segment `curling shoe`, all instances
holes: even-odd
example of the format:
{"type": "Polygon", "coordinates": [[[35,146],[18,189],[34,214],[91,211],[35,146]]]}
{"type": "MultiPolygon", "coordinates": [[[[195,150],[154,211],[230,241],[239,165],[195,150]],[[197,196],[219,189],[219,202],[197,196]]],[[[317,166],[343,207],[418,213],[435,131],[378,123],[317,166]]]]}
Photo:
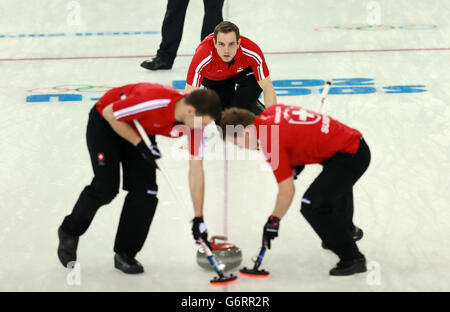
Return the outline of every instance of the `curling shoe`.
{"type": "Polygon", "coordinates": [[[366,261],[365,257],[361,257],[363,258],[359,258],[347,261],[342,261],[338,262],[336,266],[332,269],[330,270],[329,274],[333,276],[345,276],[366,272],[367,270],[366,261]]]}
{"type": "MultiPolygon", "coordinates": [[[[352,233],[352,237],[355,242],[361,240],[364,234],[362,230],[362,229],[359,228],[355,226],[354,228],[354,232],[352,233]]],[[[322,248],[328,250],[329,248],[323,241],[322,244],[322,248]]]]}
{"type": "Polygon", "coordinates": [[[59,227],[58,230],[59,243],[57,253],[59,259],[63,266],[67,268],[69,263],[73,261],[76,261],[77,257],[77,248],[79,237],[77,236],[73,236],[63,231],[61,227],[59,227]]]}
{"type": "Polygon", "coordinates": [[[140,66],[146,69],[155,71],[156,70],[166,69],[170,69],[172,68],[172,64],[158,56],[157,56],[150,61],[146,60],[147,61],[142,62],[140,66]]]}
{"type": "Polygon", "coordinates": [[[136,274],[143,273],[144,269],[142,265],[134,258],[125,253],[116,253],[114,259],[115,268],[127,274],[136,274]]]}

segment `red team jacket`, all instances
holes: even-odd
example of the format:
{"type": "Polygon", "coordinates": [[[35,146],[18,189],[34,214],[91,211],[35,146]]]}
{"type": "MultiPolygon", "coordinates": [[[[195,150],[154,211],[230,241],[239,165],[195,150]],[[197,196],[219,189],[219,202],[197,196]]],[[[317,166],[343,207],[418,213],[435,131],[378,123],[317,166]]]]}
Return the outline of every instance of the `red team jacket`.
{"type": "Polygon", "coordinates": [[[200,87],[204,77],[211,80],[226,80],[238,74],[248,67],[252,67],[256,80],[259,81],[263,80],[270,74],[262,52],[258,46],[248,38],[241,36],[241,43],[234,58],[234,62],[230,63],[226,63],[220,58],[214,45],[214,34],[210,34],[203,40],[197,48],[194,55],[189,68],[186,81],[186,83],[195,87],[200,87]]]}
{"type": "MultiPolygon", "coordinates": [[[[176,102],[188,94],[171,87],[167,87],[156,83],[137,83],[115,88],[108,91],[100,98],[96,104],[97,111],[102,115],[103,109],[108,105],[113,103],[113,113],[116,119],[120,121],[130,121],[132,126],[136,129],[132,120],[136,119],[143,127],[148,135],[161,135],[171,137],[180,137],[188,131],[176,131],[183,128],[173,128],[180,124],[175,119],[174,114],[176,102]],[[125,95],[125,99],[121,99],[121,94],[125,95]]],[[[190,130],[188,144],[191,155],[202,156],[203,138],[201,131],[190,130]]]]}
{"type": "Polygon", "coordinates": [[[291,165],[317,164],[332,156],[337,152],[342,152],[355,154],[359,146],[362,135],[358,130],[351,128],[328,116],[317,113],[297,106],[289,106],[280,104],[276,104],[269,107],[258,116],[255,119],[254,125],[256,126],[260,146],[267,160],[271,165],[278,184],[293,175],[291,165]]]}

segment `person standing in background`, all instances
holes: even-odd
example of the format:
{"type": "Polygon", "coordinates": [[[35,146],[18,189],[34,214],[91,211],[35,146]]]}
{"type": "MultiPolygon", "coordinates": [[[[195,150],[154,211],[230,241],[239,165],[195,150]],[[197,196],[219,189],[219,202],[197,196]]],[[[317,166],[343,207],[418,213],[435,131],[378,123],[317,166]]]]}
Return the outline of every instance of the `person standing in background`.
{"type": "MultiPolygon", "coordinates": [[[[168,0],[167,7],[162,27],[162,40],[156,56],[150,61],[147,60],[141,63],[141,67],[151,70],[171,69],[174,61],[181,41],[183,30],[185,17],[189,0],[168,0]]],[[[224,0],[203,0],[204,6],[204,13],[203,24],[201,32],[201,42],[208,35],[213,32],[216,25],[223,21],[222,11],[224,0]]]]}
{"type": "Polygon", "coordinates": [[[229,21],[223,21],[216,26],[213,33],[207,36],[196,49],[187,73],[185,92],[189,93],[203,87],[216,91],[221,100],[222,108],[237,107],[246,109],[258,115],[266,108],[277,103],[276,94],[265,58],[259,46],[247,37],[241,36],[238,26],[229,21]],[[264,104],[258,100],[263,92],[264,104]]]}

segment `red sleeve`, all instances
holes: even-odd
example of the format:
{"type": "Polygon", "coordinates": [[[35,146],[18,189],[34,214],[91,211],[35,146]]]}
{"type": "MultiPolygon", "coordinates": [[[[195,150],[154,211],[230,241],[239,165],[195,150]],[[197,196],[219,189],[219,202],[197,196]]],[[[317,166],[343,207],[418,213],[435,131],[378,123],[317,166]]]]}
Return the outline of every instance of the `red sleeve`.
{"type": "Polygon", "coordinates": [[[159,108],[167,107],[172,100],[169,98],[165,98],[145,99],[139,96],[131,95],[125,99],[117,101],[113,105],[113,113],[116,119],[120,121],[129,121],[135,119],[142,119],[145,113],[146,113],[159,108]]]}
{"type": "Polygon", "coordinates": [[[209,48],[208,44],[201,44],[197,49],[193,57],[190,65],[188,71],[186,82],[188,84],[195,87],[200,87],[202,82],[203,77],[203,73],[208,64],[210,64],[212,59],[212,53],[209,48]]]}
{"type": "Polygon", "coordinates": [[[286,152],[284,148],[280,148],[279,151],[278,159],[278,163],[272,159],[269,161],[272,167],[277,183],[279,183],[294,175],[293,174],[292,169],[287,156],[286,152]]]}
{"type": "Polygon", "coordinates": [[[203,131],[202,129],[192,129],[188,137],[188,145],[190,153],[191,156],[195,156],[203,159],[204,138],[203,131]]]}
{"type": "Polygon", "coordinates": [[[279,132],[279,125],[274,125],[269,123],[265,124],[260,118],[262,116],[260,116],[255,119],[255,126],[258,127],[258,132],[259,142],[263,153],[267,161],[270,165],[276,178],[277,184],[292,176],[293,175],[291,167],[286,151],[284,147],[281,143],[279,132]]]}
{"type": "Polygon", "coordinates": [[[242,53],[248,57],[250,61],[250,65],[255,73],[256,80],[259,81],[263,80],[270,75],[269,70],[267,65],[263,54],[261,50],[257,44],[248,39],[241,45],[242,53]]]}
{"type": "Polygon", "coordinates": [[[117,120],[126,121],[135,119],[140,120],[144,118],[158,109],[168,107],[171,102],[176,100],[185,94],[173,88],[154,83],[140,83],[135,86],[132,91],[127,94],[125,99],[118,100],[113,103],[113,114],[117,120]]]}
{"type": "Polygon", "coordinates": [[[97,101],[96,105],[99,112],[103,115],[102,113],[104,108],[109,105],[115,102],[116,101],[120,100],[120,94],[124,93],[125,94],[129,94],[131,91],[137,84],[130,84],[120,87],[113,88],[109,90],[97,101]]]}

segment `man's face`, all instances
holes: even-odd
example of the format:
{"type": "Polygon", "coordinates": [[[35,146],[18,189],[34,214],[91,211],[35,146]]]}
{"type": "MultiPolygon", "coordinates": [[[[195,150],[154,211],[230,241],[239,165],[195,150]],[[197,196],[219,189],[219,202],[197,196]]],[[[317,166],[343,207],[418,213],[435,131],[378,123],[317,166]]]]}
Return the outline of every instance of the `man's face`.
{"type": "Polygon", "coordinates": [[[217,52],[223,61],[228,63],[231,62],[236,54],[238,48],[240,44],[241,40],[236,40],[236,34],[235,32],[223,33],[220,32],[217,34],[217,38],[215,42],[215,45],[217,52]]]}

